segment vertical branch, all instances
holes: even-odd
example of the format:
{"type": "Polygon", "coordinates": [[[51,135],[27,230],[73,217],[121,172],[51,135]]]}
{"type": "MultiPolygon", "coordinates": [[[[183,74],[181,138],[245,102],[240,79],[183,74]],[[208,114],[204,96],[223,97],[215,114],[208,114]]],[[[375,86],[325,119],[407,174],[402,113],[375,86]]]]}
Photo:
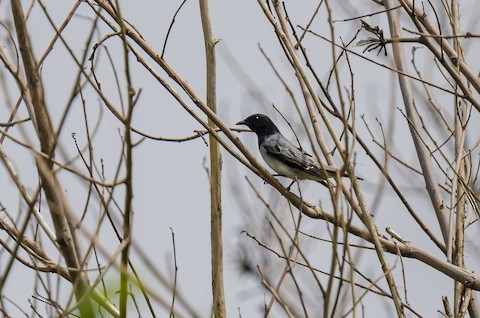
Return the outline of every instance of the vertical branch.
{"type": "MultiPolygon", "coordinates": [[[[452,259],[452,263],[463,268],[464,264],[463,254],[464,250],[464,232],[465,206],[466,204],[464,187],[462,183],[465,176],[464,170],[465,166],[464,151],[463,143],[464,139],[464,130],[462,126],[462,121],[458,117],[461,113],[461,109],[460,102],[456,101],[457,114],[455,122],[455,146],[457,163],[456,170],[458,174],[455,178],[456,180],[456,191],[451,194],[455,197],[454,201],[456,214],[455,223],[455,247],[452,259]]],[[[454,294],[454,310],[455,316],[457,316],[461,306],[464,295],[464,283],[456,281],[454,283],[455,287],[454,294]]]]}
{"type": "MultiPolygon", "coordinates": [[[[332,255],[330,265],[330,272],[327,287],[326,294],[324,298],[324,313],[323,317],[328,318],[330,315],[330,303],[333,293],[334,282],[335,272],[338,265],[338,242],[339,228],[338,224],[335,224],[331,235],[332,245],[332,255]]],[[[339,187],[334,190],[332,199],[334,218],[338,220],[341,218],[340,213],[339,201],[341,192],[339,187]]],[[[334,309],[331,314],[332,318],[334,315],[334,309]]]]}
{"type": "Polygon", "coordinates": [[[169,316],[170,318],[174,318],[175,316],[174,312],[175,314],[174,308],[176,295],[177,279],[178,270],[176,253],[175,234],[172,228],[170,227],[172,238],[173,251],[174,267],[174,275],[172,291],[172,299],[169,316]]]}
{"type": "MultiPolygon", "coordinates": [[[[214,317],[226,317],[223,276],[223,252],[222,229],[221,183],[221,156],[218,143],[214,136],[209,134],[210,154],[211,216],[211,252],[213,307],[214,317]]],[[[206,56],[206,76],[207,85],[206,100],[209,108],[216,113],[216,68],[215,47],[216,41],[213,37],[209,15],[208,0],[199,0],[203,31],[206,56]]],[[[209,117],[208,122],[213,129],[218,128],[209,117]]]]}
{"type": "MultiPolygon", "coordinates": [[[[455,136],[455,154],[456,160],[455,174],[453,182],[452,195],[453,203],[452,207],[456,207],[455,210],[456,214],[455,222],[451,222],[450,229],[452,229],[454,223],[456,227],[454,237],[455,247],[449,259],[454,264],[460,267],[464,267],[463,251],[464,249],[464,229],[465,207],[466,202],[464,189],[465,169],[466,166],[464,154],[465,130],[463,121],[465,114],[462,105],[462,100],[455,95],[454,100],[455,128],[454,132],[455,136]]],[[[457,317],[462,306],[464,294],[464,285],[460,282],[454,281],[454,316],[457,317]]],[[[459,4],[457,0],[452,0],[451,5],[451,14],[450,19],[453,32],[453,35],[460,35],[459,4]]],[[[454,46],[458,57],[463,60],[463,54],[459,39],[453,38],[454,46]]],[[[462,93],[457,83],[455,87],[457,92],[462,93]]],[[[461,73],[458,64],[456,68],[459,75],[461,73]]],[[[453,240],[449,240],[450,246],[453,240]]],[[[451,252],[450,248],[447,252],[451,252]]]]}
{"type": "MultiPolygon", "coordinates": [[[[81,317],[94,317],[93,308],[89,297],[85,297],[89,289],[88,275],[82,270],[80,259],[82,259],[82,251],[75,227],[70,220],[72,211],[69,203],[60,181],[52,168],[52,161],[37,154],[36,159],[37,168],[53,221],[56,233],[56,238],[63,257],[69,269],[69,274],[74,285],[77,301],[81,301],[79,308],[81,317]]],[[[26,22],[20,0],[11,0],[11,6],[20,50],[27,80],[28,93],[32,102],[33,112],[36,117],[31,119],[36,122],[37,133],[41,147],[41,151],[49,156],[53,157],[54,153],[53,139],[55,139],[52,126],[45,102],[43,86],[27,29],[26,22]]]]}
{"type": "Polygon", "coordinates": [[[35,60],[26,24],[24,13],[19,0],[12,0],[11,3],[13,16],[21,55],[25,70],[27,81],[27,85],[33,107],[33,111],[38,127],[36,125],[38,137],[40,141],[42,152],[50,154],[53,142],[53,131],[52,126],[46,107],[44,96],[43,86],[41,80],[40,75],[37,71],[37,64],[35,60]]]}
{"type": "Polygon", "coordinates": [[[120,318],[127,317],[128,276],[129,252],[131,244],[132,232],[132,209],[133,187],[133,173],[132,152],[133,148],[131,136],[131,123],[134,105],[134,97],[135,93],[132,84],[130,74],[130,68],[128,56],[129,51],[127,43],[125,24],[120,9],[119,1],[116,0],[116,8],[118,17],[118,21],[121,31],[120,36],[121,36],[124,53],[124,59],[125,75],[127,84],[128,102],[128,107],[124,122],[125,128],[125,167],[126,171],[125,184],[126,188],[124,209],[123,232],[123,242],[125,242],[125,247],[122,251],[120,269],[120,318]]]}
{"type": "MultiPolygon", "coordinates": [[[[403,75],[406,69],[406,66],[402,43],[395,41],[392,45],[396,67],[401,73],[398,74],[399,82],[406,111],[407,116],[409,120],[409,127],[418,157],[424,176],[426,187],[435,211],[445,243],[448,241],[448,221],[443,200],[440,195],[440,193],[434,173],[432,164],[430,160],[430,155],[426,147],[422,142],[416,131],[421,131],[416,127],[421,127],[420,120],[415,110],[411,84],[407,77],[403,75]]],[[[397,38],[401,38],[399,20],[396,11],[387,11],[393,7],[392,1],[384,0],[385,9],[386,8],[390,26],[390,30],[392,39],[397,38]]]]}

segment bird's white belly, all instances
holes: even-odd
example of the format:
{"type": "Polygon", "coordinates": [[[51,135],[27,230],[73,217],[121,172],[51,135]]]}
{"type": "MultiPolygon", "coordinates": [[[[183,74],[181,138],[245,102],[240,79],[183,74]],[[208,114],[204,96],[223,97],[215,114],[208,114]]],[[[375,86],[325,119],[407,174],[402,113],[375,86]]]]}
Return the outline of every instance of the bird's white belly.
{"type": "Polygon", "coordinates": [[[282,176],[290,178],[296,180],[301,180],[308,179],[318,181],[322,180],[324,178],[319,177],[296,168],[290,167],[282,162],[271,156],[267,154],[266,150],[262,147],[260,147],[260,152],[264,160],[270,168],[274,170],[278,174],[282,176]]]}
{"type": "Polygon", "coordinates": [[[270,168],[274,170],[277,174],[294,179],[299,177],[296,173],[291,170],[288,166],[274,158],[266,154],[266,151],[262,148],[260,148],[260,152],[264,160],[270,168]]]}

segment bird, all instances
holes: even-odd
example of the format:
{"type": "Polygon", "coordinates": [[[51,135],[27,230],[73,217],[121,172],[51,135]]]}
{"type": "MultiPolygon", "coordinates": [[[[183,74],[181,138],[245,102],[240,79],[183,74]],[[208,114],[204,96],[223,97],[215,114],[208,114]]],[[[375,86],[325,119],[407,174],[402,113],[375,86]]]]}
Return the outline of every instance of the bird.
{"type": "MultiPolygon", "coordinates": [[[[297,147],[282,135],[277,127],[269,117],[263,114],[253,114],[235,125],[245,125],[257,135],[259,151],[264,160],[270,168],[274,170],[278,175],[292,179],[293,181],[288,188],[297,180],[313,180],[321,183],[325,185],[325,179],[336,176],[339,170],[336,168],[323,163],[323,170],[318,160],[308,153],[297,147]]],[[[349,177],[346,173],[342,177],[349,177]]]]}

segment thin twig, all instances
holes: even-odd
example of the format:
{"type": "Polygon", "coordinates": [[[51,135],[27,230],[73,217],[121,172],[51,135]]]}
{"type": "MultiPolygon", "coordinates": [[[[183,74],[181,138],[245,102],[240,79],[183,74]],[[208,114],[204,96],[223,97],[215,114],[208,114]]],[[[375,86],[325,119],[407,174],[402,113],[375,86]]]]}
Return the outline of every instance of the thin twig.
{"type": "Polygon", "coordinates": [[[183,0],[179,7],[177,9],[171,20],[168,30],[166,34],[161,53],[160,57],[161,57],[162,60],[164,58],[164,54],[166,50],[166,46],[167,44],[168,38],[175,22],[176,17],[185,3],[186,3],[186,0],[183,0]]]}
{"type": "Polygon", "coordinates": [[[174,266],[174,277],[172,291],[172,299],[169,316],[170,318],[174,318],[175,317],[174,312],[174,307],[176,294],[177,282],[177,276],[178,270],[176,252],[175,235],[173,229],[170,227],[172,239],[173,252],[174,266]]]}

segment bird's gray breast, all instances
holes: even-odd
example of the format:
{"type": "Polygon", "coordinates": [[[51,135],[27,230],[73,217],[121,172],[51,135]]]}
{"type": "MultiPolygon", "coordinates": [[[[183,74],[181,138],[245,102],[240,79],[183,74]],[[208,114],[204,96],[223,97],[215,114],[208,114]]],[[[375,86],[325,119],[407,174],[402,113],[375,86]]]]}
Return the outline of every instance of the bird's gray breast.
{"type": "Polygon", "coordinates": [[[295,173],[292,172],[291,168],[268,153],[266,149],[264,147],[260,147],[260,152],[264,160],[270,168],[274,170],[277,174],[288,177],[293,178],[295,177],[295,173]]]}
{"type": "Polygon", "coordinates": [[[264,160],[270,168],[274,170],[278,174],[286,177],[293,178],[298,177],[298,174],[288,165],[276,158],[282,157],[289,156],[289,151],[284,147],[288,147],[288,141],[286,145],[285,141],[280,134],[275,134],[265,138],[265,139],[260,147],[260,152],[264,160]]]}

